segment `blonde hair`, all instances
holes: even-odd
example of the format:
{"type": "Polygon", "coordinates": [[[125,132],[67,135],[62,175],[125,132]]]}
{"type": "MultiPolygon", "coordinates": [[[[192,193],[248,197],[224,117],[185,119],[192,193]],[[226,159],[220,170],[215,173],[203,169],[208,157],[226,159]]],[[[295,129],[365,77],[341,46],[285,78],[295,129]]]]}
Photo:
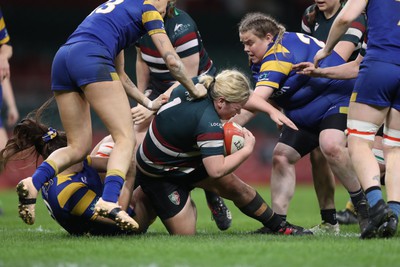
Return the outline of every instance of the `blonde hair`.
{"type": "Polygon", "coordinates": [[[285,27],[270,16],[259,12],[255,12],[253,13],[249,13],[245,15],[242,19],[239,24],[239,32],[242,33],[250,31],[259,38],[263,38],[269,33],[276,37],[274,49],[274,53],[276,52],[277,46],[276,44],[281,44],[283,36],[286,31],[285,27]]]}
{"type": "Polygon", "coordinates": [[[252,88],[249,79],[244,74],[237,70],[224,70],[214,77],[208,75],[200,76],[199,80],[208,90],[210,95],[213,100],[217,99],[219,97],[224,97],[225,101],[236,103],[246,101],[249,99],[252,88]]]}

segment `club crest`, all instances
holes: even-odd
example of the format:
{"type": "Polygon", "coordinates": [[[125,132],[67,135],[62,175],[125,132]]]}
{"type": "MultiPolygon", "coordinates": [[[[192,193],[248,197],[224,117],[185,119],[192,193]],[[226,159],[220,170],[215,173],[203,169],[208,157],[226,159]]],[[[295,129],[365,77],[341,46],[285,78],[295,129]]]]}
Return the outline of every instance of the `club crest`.
{"type": "Polygon", "coordinates": [[[179,205],[180,203],[180,196],[178,192],[176,191],[175,191],[168,196],[168,197],[173,204],[175,205],[179,205]]]}

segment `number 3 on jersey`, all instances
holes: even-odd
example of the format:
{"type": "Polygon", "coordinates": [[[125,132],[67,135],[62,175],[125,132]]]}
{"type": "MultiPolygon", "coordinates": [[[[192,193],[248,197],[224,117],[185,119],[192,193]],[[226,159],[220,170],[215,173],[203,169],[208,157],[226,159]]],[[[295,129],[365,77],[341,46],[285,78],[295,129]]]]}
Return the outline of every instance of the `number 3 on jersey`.
{"type": "Polygon", "coordinates": [[[91,12],[89,16],[93,14],[94,13],[99,13],[103,14],[110,13],[113,9],[114,11],[115,6],[125,1],[123,0],[110,0],[96,8],[95,10],[91,12]]]}

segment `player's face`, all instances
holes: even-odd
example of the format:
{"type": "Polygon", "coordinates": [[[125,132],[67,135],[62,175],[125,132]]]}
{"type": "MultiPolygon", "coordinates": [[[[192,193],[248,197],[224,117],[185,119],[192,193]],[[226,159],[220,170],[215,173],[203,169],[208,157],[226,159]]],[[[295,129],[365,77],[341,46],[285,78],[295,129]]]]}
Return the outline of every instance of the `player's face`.
{"type": "Polygon", "coordinates": [[[328,12],[332,10],[340,5],[340,0],[315,0],[315,2],[318,7],[320,11],[325,12],[327,11],[328,12]]]}
{"type": "Polygon", "coordinates": [[[247,32],[243,32],[239,33],[240,40],[241,42],[244,46],[244,50],[247,54],[252,63],[260,63],[265,54],[268,46],[271,42],[273,40],[267,37],[263,38],[261,38],[257,37],[252,31],[245,31],[247,32]]]}
{"type": "Polygon", "coordinates": [[[243,106],[246,102],[247,101],[239,102],[230,102],[223,99],[221,99],[217,105],[218,105],[217,112],[222,121],[223,120],[228,120],[235,116],[236,114],[240,114],[240,112],[243,106]]]}

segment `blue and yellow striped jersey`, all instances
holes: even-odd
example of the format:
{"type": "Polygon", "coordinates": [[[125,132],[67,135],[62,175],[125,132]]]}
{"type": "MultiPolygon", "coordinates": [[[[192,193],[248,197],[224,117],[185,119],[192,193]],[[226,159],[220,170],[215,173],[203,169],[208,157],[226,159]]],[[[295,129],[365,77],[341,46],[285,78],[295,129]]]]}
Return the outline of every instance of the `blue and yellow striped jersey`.
{"type": "Polygon", "coordinates": [[[113,59],[122,50],[135,43],[142,36],[146,33],[150,35],[157,33],[165,33],[163,20],[160,14],[157,10],[150,2],[141,0],[112,0],[102,4],[89,14],[67,40],[67,44],[83,41],[90,41],[99,43],[106,46],[110,52],[113,59]]]}
{"type": "Polygon", "coordinates": [[[5,22],[1,9],[0,10],[0,45],[8,43],[10,39],[10,37],[7,30],[5,22]]]}
{"type": "MultiPolygon", "coordinates": [[[[256,84],[256,87],[261,86],[273,87],[274,91],[270,98],[274,100],[279,106],[285,109],[294,109],[309,103],[321,94],[321,92],[326,91],[331,79],[312,78],[305,75],[299,75],[292,68],[293,64],[307,61],[312,62],[316,53],[325,44],[315,38],[302,33],[286,32],[283,36],[281,42],[273,42],[268,46],[267,51],[259,64],[253,64],[251,67],[256,84]]],[[[346,62],[334,51],[331,55],[321,62],[321,67],[336,66],[346,62]]],[[[349,92],[342,92],[346,94],[349,92]]]]}
{"type": "Polygon", "coordinates": [[[103,188],[103,184],[97,171],[90,166],[88,161],[86,159],[83,163],[83,168],[81,172],[64,175],[58,175],[42,186],[42,196],[51,215],[62,227],[72,234],[87,230],[85,227],[90,221],[94,219],[94,206],[98,199],[102,194],[103,188]]]}

